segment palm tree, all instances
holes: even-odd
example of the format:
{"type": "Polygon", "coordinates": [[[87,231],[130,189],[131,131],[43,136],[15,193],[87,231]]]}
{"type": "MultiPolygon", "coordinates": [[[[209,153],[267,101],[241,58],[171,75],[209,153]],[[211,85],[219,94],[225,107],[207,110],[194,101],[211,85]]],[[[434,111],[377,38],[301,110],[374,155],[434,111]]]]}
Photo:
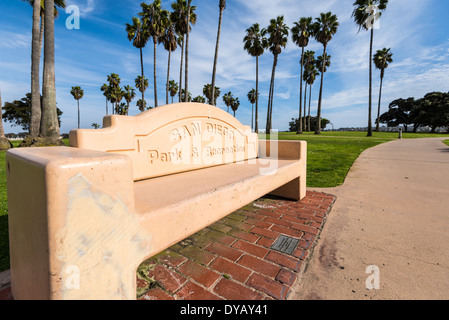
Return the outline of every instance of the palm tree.
{"type": "Polygon", "coordinates": [[[231,109],[233,110],[234,116],[234,117],[236,116],[236,112],[238,109],[240,105],[240,102],[238,96],[237,98],[232,98],[231,101],[231,109]]]}
{"type": "Polygon", "coordinates": [[[108,115],[108,103],[110,95],[110,89],[109,85],[105,83],[101,88],[101,90],[106,99],[106,115],[108,115]]]}
{"type": "Polygon", "coordinates": [[[379,132],[380,130],[380,110],[381,104],[382,88],[385,71],[388,68],[389,64],[393,62],[392,58],[393,54],[394,53],[390,52],[391,48],[387,49],[388,48],[385,48],[381,50],[377,50],[376,54],[374,56],[374,63],[376,67],[376,68],[380,70],[380,85],[379,96],[378,111],[377,118],[376,131],[379,132]]]}
{"type": "Polygon", "coordinates": [[[84,91],[78,86],[74,86],[76,87],[72,87],[71,93],[74,98],[77,102],[78,110],[78,130],[80,127],[80,115],[79,100],[83,98],[84,94],[84,91]]]}
{"type": "MultiPolygon", "coordinates": [[[[139,99],[136,104],[140,111],[143,112],[146,110],[147,110],[146,103],[146,101],[141,99],[139,99]]],[[[152,107],[150,107],[147,109],[152,109],[152,107]]]]}
{"type": "MultiPolygon", "coordinates": [[[[137,89],[141,92],[145,92],[149,85],[148,79],[144,77],[140,76],[137,76],[136,80],[135,78],[135,85],[137,89]],[[143,88],[142,86],[143,84],[143,88]]],[[[146,100],[142,99],[140,100],[144,101],[146,100]]],[[[142,95],[143,97],[145,96],[143,95],[142,95]]]]}
{"type": "MultiPolygon", "coordinates": [[[[316,40],[323,45],[323,56],[325,60],[327,56],[326,51],[328,44],[332,39],[338,29],[339,24],[337,16],[332,14],[330,11],[326,13],[321,13],[319,18],[316,18],[316,21],[313,25],[313,34],[316,40]]],[[[322,99],[324,76],[324,70],[327,62],[325,61],[321,65],[321,71],[320,69],[321,77],[320,90],[319,94],[318,107],[316,122],[316,126],[315,134],[321,134],[321,115],[322,99]]]]}
{"type": "Polygon", "coordinates": [[[202,103],[206,103],[206,98],[203,96],[199,95],[192,99],[192,102],[202,103]]]}
{"type": "Polygon", "coordinates": [[[168,66],[167,71],[166,92],[166,104],[169,104],[169,84],[170,70],[171,52],[175,51],[177,48],[178,39],[175,30],[175,26],[173,22],[169,20],[169,25],[166,29],[164,36],[162,39],[164,46],[164,47],[168,52],[168,66]]]}
{"type": "Polygon", "coordinates": [[[214,61],[212,79],[212,86],[211,101],[215,101],[215,89],[216,70],[218,57],[219,43],[223,13],[223,12],[226,7],[226,0],[219,0],[219,22],[218,27],[216,44],[214,61]]]}
{"type": "Polygon", "coordinates": [[[302,49],[301,57],[300,62],[301,67],[300,76],[300,93],[299,120],[299,124],[297,134],[301,134],[303,129],[302,114],[302,101],[303,79],[303,70],[305,62],[304,61],[304,48],[308,45],[311,33],[312,17],[307,18],[303,17],[299,21],[294,23],[294,27],[292,29],[292,38],[294,43],[302,49]]]}
{"type": "Polygon", "coordinates": [[[215,92],[216,94],[214,98],[214,101],[210,100],[212,99],[212,85],[210,84],[206,84],[203,88],[203,92],[204,96],[208,99],[208,103],[211,105],[216,105],[217,98],[219,97],[221,92],[219,87],[215,87],[215,92]]]}
{"type": "Polygon", "coordinates": [[[233,97],[232,92],[228,91],[230,92],[224,94],[223,99],[223,101],[227,107],[227,111],[229,114],[229,107],[231,106],[233,97]]]}
{"type": "Polygon", "coordinates": [[[303,63],[304,64],[303,81],[305,82],[304,97],[304,108],[303,127],[306,131],[310,131],[311,130],[307,128],[307,119],[306,115],[307,93],[307,79],[311,70],[315,65],[316,61],[315,60],[315,52],[313,51],[308,50],[304,52],[303,63]]]}
{"type": "Polygon", "coordinates": [[[95,129],[99,129],[101,126],[97,123],[92,123],[91,126],[95,129]]]}
{"type": "Polygon", "coordinates": [[[251,124],[251,128],[254,129],[254,105],[258,99],[258,94],[256,90],[257,89],[253,89],[249,91],[247,95],[249,101],[252,105],[252,113],[251,124]]]}
{"type": "MultiPolygon", "coordinates": [[[[186,46],[185,51],[186,49],[185,56],[185,92],[189,93],[188,88],[188,53],[190,29],[190,19],[192,7],[191,4],[192,0],[188,0],[187,8],[186,27],[187,25],[186,32],[186,46]]],[[[188,102],[189,96],[187,93],[184,98],[184,102],[188,102]]]]}
{"type": "Polygon", "coordinates": [[[135,97],[136,96],[134,88],[132,88],[132,87],[128,85],[124,87],[124,97],[127,103],[127,105],[126,112],[123,114],[128,115],[129,113],[129,107],[131,102],[135,97]]]}
{"type": "Polygon", "coordinates": [[[352,14],[354,21],[359,27],[359,32],[362,28],[371,32],[370,37],[370,44],[369,67],[369,108],[368,131],[368,137],[372,136],[372,63],[373,49],[374,27],[374,22],[378,20],[384,10],[385,10],[389,0],[356,0],[353,4],[355,8],[354,9],[352,14]]]}
{"type": "Polygon", "coordinates": [[[186,97],[186,93],[185,89],[182,89],[181,92],[181,101],[184,102],[191,102],[192,98],[192,96],[190,92],[189,91],[187,96],[186,97]]]}
{"type": "Polygon", "coordinates": [[[153,39],[154,49],[154,63],[153,67],[154,73],[154,93],[155,107],[158,107],[157,88],[156,61],[157,51],[157,45],[161,40],[169,23],[169,13],[167,10],[163,10],[161,4],[161,0],[156,0],[151,4],[141,3],[141,5],[143,12],[139,14],[145,19],[148,26],[148,31],[150,35],[153,39]]]}
{"type": "MultiPolygon", "coordinates": [[[[180,76],[179,86],[182,90],[183,78],[183,66],[185,47],[185,42],[187,31],[187,4],[186,0],[175,0],[177,1],[171,4],[173,11],[170,15],[170,19],[175,25],[175,29],[179,39],[181,40],[181,49],[180,76]]],[[[196,10],[196,6],[190,6],[189,25],[189,30],[191,30],[191,25],[195,25],[197,17],[194,11],[196,10]]],[[[181,90],[179,90],[179,102],[181,102],[181,90]]]]}
{"type": "MultiPolygon", "coordinates": [[[[59,126],[56,102],[55,70],[55,52],[54,29],[54,10],[45,10],[44,15],[45,22],[44,35],[44,58],[43,81],[42,115],[41,117],[40,134],[44,137],[50,138],[52,140],[59,139],[59,126]]],[[[54,8],[55,0],[45,0],[44,4],[45,8],[54,8]]]]}
{"type": "Polygon", "coordinates": [[[178,92],[179,88],[177,83],[173,80],[169,81],[169,87],[170,95],[172,99],[172,103],[173,103],[174,95],[175,97],[178,92]]]}
{"type": "MultiPolygon", "coordinates": [[[[30,4],[33,8],[32,42],[31,74],[31,89],[32,97],[31,108],[30,131],[31,136],[36,137],[40,134],[40,125],[42,113],[41,108],[40,79],[40,65],[42,44],[44,29],[44,11],[44,0],[35,1],[33,0],[23,0],[30,4]]],[[[65,0],[54,0],[54,14],[56,18],[58,14],[57,7],[65,8],[65,0]]]]}
{"type": "Polygon", "coordinates": [[[112,114],[116,114],[115,113],[117,109],[117,104],[120,102],[121,98],[119,91],[121,91],[120,86],[120,84],[121,80],[118,74],[112,73],[113,74],[107,76],[107,80],[109,83],[110,90],[109,94],[110,98],[110,102],[114,105],[115,102],[115,107],[112,108],[112,114]],[[120,100],[117,99],[120,97],[120,100]]]}
{"type": "MultiPolygon", "coordinates": [[[[141,72],[141,77],[140,79],[141,83],[140,88],[144,88],[144,84],[143,82],[145,78],[144,76],[143,53],[143,49],[146,45],[149,39],[150,35],[148,29],[148,25],[147,27],[145,19],[141,20],[141,19],[137,17],[133,17],[133,24],[131,25],[127,23],[126,25],[126,29],[128,36],[129,41],[133,41],[133,45],[140,50],[141,72]]],[[[144,94],[145,90],[141,90],[142,96],[142,100],[144,100],[144,94]]]]}
{"type": "Polygon", "coordinates": [[[2,115],[3,106],[1,96],[1,89],[0,91],[0,150],[6,150],[11,148],[11,145],[9,141],[6,137],[4,131],[2,115]]]}
{"type": "Polygon", "coordinates": [[[306,70],[307,74],[305,78],[306,82],[309,86],[309,103],[308,108],[307,127],[307,131],[311,132],[311,107],[312,91],[312,87],[319,73],[319,72],[315,64],[312,63],[306,70]]]}
{"type": "Polygon", "coordinates": [[[268,46],[268,42],[262,31],[261,31],[258,23],[254,24],[246,30],[246,35],[243,40],[244,42],[244,49],[252,56],[256,58],[256,88],[255,117],[255,122],[254,129],[257,134],[259,132],[258,121],[258,111],[259,89],[258,73],[259,69],[259,57],[263,54],[265,50],[268,46]]]}
{"type": "Polygon", "coordinates": [[[279,16],[275,19],[270,20],[270,24],[266,30],[264,30],[264,34],[268,33],[269,35],[268,41],[269,45],[269,49],[272,53],[274,57],[273,62],[272,74],[271,78],[269,95],[267,116],[266,133],[270,133],[272,128],[272,111],[274,96],[274,90],[275,72],[278,60],[278,57],[281,52],[283,47],[285,48],[288,40],[288,34],[289,30],[288,26],[284,23],[284,16],[279,16]]]}

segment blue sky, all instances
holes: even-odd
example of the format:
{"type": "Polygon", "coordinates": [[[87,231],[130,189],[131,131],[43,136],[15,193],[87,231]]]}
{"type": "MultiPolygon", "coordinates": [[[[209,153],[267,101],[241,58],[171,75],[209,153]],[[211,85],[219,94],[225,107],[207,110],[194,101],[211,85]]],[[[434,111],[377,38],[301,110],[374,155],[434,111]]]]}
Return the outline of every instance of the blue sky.
{"type": "MultiPolygon", "coordinates": [[[[255,87],[255,60],[243,50],[243,38],[248,27],[257,22],[264,28],[271,19],[283,14],[289,27],[301,17],[317,17],[322,12],[331,11],[338,16],[340,28],[327,49],[332,57],[332,64],[325,76],[323,99],[323,116],[331,120],[335,128],[366,126],[368,117],[368,78],[369,32],[358,30],[351,17],[353,0],[228,0],[223,19],[216,83],[222,93],[218,100],[218,107],[226,109],[222,99],[223,93],[230,91],[242,102],[236,117],[244,124],[251,124],[251,106],[246,97],[249,90],[255,87]]],[[[79,30],[66,29],[66,19],[71,15],[62,10],[55,26],[56,50],[56,85],[58,106],[63,112],[61,133],[66,133],[77,126],[76,102],[70,94],[70,87],[80,85],[86,93],[81,101],[81,127],[90,129],[93,122],[101,124],[105,111],[105,99],[100,89],[108,74],[118,73],[122,80],[122,85],[134,85],[134,80],[140,73],[139,50],[133,47],[126,37],[125,26],[140,10],[141,1],[129,0],[118,1],[102,0],[66,0],[67,5],[77,5],[81,13],[79,30]]],[[[394,99],[412,97],[419,98],[432,91],[449,91],[449,37],[446,20],[449,4],[448,0],[390,0],[387,10],[383,13],[379,28],[375,30],[374,49],[392,48],[394,63],[387,69],[384,81],[382,112],[386,111],[389,103],[394,99]]],[[[0,5],[0,85],[3,103],[20,99],[30,90],[32,8],[22,0],[1,0],[0,5]]],[[[189,90],[193,96],[201,95],[203,86],[211,81],[218,20],[218,1],[192,0],[197,9],[198,20],[190,35],[189,60],[189,90]]],[[[275,100],[273,110],[273,129],[286,130],[290,119],[298,116],[299,100],[299,70],[300,48],[294,45],[289,35],[289,43],[280,56],[276,74],[275,100]]],[[[268,51],[260,59],[260,127],[265,128],[268,91],[273,57],[268,51]]],[[[161,45],[157,47],[157,72],[159,105],[165,104],[165,85],[168,55],[161,45]]],[[[154,105],[152,81],[153,73],[153,45],[151,41],[144,50],[145,75],[150,79],[150,86],[146,93],[147,104],[154,105]]],[[[171,79],[179,80],[180,48],[172,54],[171,79]]],[[[379,71],[373,70],[373,120],[376,114],[379,83],[379,71]]],[[[319,80],[312,90],[312,114],[316,112],[319,80]]],[[[322,46],[312,39],[307,49],[322,54],[322,46]]],[[[5,125],[5,132],[20,132],[21,128],[5,125]]],[[[130,115],[137,115],[136,99],[131,105],[130,115]]],[[[163,1],[163,8],[171,10],[171,1],[163,1]]]]}

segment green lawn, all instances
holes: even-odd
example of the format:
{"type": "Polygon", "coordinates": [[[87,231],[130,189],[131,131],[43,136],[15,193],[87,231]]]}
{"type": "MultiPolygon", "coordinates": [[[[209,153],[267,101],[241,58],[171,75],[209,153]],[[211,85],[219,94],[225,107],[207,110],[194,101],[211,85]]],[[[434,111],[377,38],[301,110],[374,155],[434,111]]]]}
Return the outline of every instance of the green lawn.
{"type": "MultiPolygon", "coordinates": [[[[373,137],[367,138],[365,132],[323,132],[322,136],[317,136],[311,133],[306,133],[302,135],[297,135],[294,133],[279,133],[278,139],[283,140],[304,140],[308,141],[308,187],[334,187],[342,184],[350,168],[354,162],[363,151],[382,143],[396,139],[399,135],[396,133],[374,133],[373,137]]],[[[9,269],[9,243],[8,238],[7,199],[5,165],[5,152],[0,152],[0,272],[9,269]]],[[[404,138],[448,137],[448,135],[422,134],[404,133],[404,138]]],[[[16,147],[21,143],[16,141],[12,143],[16,147]]],[[[444,142],[449,145],[449,139],[444,142]]],[[[260,138],[266,138],[262,134],[260,138]]],[[[67,140],[63,141],[68,144],[67,140]]]]}
{"type": "Polygon", "coordinates": [[[446,143],[445,144],[449,146],[449,140],[446,140],[442,142],[446,143]]]}

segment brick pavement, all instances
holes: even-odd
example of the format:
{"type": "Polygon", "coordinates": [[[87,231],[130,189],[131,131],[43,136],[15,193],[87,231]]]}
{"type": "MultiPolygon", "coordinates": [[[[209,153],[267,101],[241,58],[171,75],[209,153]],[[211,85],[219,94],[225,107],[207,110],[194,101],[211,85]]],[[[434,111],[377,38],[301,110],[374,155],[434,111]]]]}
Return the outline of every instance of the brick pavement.
{"type": "MultiPolygon", "coordinates": [[[[246,206],[142,263],[136,276],[138,300],[285,300],[289,298],[290,290],[295,281],[300,281],[301,275],[313,250],[320,232],[335,200],[334,196],[316,192],[308,192],[306,198],[299,202],[267,197],[262,198],[246,206]],[[282,253],[271,248],[273,244],[282,234],[300,240],[291,255],[282,253]]],[[[0,300],[12,300],[11,291],[8,283],[0,289],[0,300]]]]}

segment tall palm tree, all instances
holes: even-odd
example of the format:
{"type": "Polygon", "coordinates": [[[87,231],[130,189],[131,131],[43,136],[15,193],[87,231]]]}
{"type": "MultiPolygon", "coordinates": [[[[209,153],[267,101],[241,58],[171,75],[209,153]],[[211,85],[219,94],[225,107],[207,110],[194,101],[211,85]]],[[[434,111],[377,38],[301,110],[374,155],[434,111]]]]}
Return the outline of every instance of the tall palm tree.
{"type": "Polygon", "coordinates": [[[305,82],[304,95],[303,122],[303,127],[306,131],[310,131],[310,130],[307,126],[308,120],[306,116],[307,92],[307,79],[311,70],[311,68],[315,66],[315,52],[313,51],[308,50],[304,52],[303,65],[304,63],[303,81],[305,82]]]}
{"type": "MultiPolygon", "coordinates": [[[[45,10],[44,15],[45,22],[44,37],[44,58],[43,81],[42,115],[41,117],[40,134],[44,137],[50,138],[54,140],[59,138],[59,125],[57,112],[56,99],[55,72],[55,56],[54,21],[55,17],[54,14],[54,10],[45,10]]],[[[55,0],[45,0],[44,4],[45,8],[54,8],[55,0]]]]}
{"type": "Polygon", "coordinates": [[[154,93],[155,107],[158,107],[157,86],[156,64],[157,50],[157,46],[164,34],[167,27],[169,23],[169,11],[162,9],[161,0],[155,0],[152,4],[141,3],[142,11],[140,14],[146,21],[148,27],[148,31],[150,35],[153,39],[154,49],[154,63],[153,67],[154,73],[154,93]]]}
{"type": "Polygon", "coordinates": [[[117,91],[121,91],[120,86],[121,79],[120,78],[118,74],[112,73],[111,74],[107,76],[107,81],[109,82],[110,92],[109,94],[110,96],[111,105],[112,104],[116,106],[112,108],[112,114],[116,114],[115,113],[117,109],[117,105],[119,101],[118,98],[120,96],[117,91]]]}
{"type": "Polygon", "coordinates": [[[248,92],[247,96],[249,101],[252,105],[252,113],[251,124],[251,128],[254,129],[254,105],[258,99],[258,91],[257,93],[256,89],[252,89],[248,92]]]}
{"type": "MultiPolygon", "coordinates": [[[[181,52],[180,73],[179,88],[183,89],[182,88],[183,82],[183,67],[185,47],[185,42],[187,31],[187,4],[186,0],[177,0],[171,4],[173,11],[170,15],[170,19],[175,25],[175,29],[179,39],[181,40],[181,52]]],[[[190,6],[189,25],[189,30],[191,30],[191,26],[196,24],[197,15],[195,14],[196,6],[190,6]]],[[[181,102],[181,90],[179,90],[179,102],[181,102]]]]}
{"type": "Polygon", "coordinates": [[[101,90],[106,99],[106,115],[108,115],[108,103],[110,95],[110,89],[109,85],[105,83],[101,88],[101,90]]]}
{"type": "Polygon", "coordinates": [[[316,78],[319,74],[319,72],[315,64],[312,63],[306,70],[307,71],[307,75],[305,78],[306,82],[309,86],[309,103],[308,107],[307,126],[307,131],[311,132],[311,109],[312,91],[312,87],[316,79],[316,78]]]}
{"type": "Polygon", "coordinates": [[[162,39],[164,46],[164,47],[168,52],[168,66],[167,71],[166,92],[166,104],[169,104],[169,92],[170,90],[169,85],[170,71],[171,53],[177,49],[178,40],[177,35],[175,31],[175,26],[174,24],[170,19],[168,27],[166,28],[165,33],[162,39]]]}
{"type": "Polygon", "coordinates": [[[169,87],[170,95],[172,99],[172,103],[173,103],[174,95],[175,97],[178,92],[179,88],[177,83],[173,80],[169,81],[169,87]]]}
{"type": "Polygon", "coordinates": [[[215,87],[215,94],[214,101],[210,100],[212,99],[212,85],[210,84],[206,84],[203,88],[203,92],[204,96],[208,99],[208,103],[211,105],[216,105],[217,98],[219,97],[221,92],[219,87],[215,87]]]}
{"type": "MultiPolygon", "coordinates": [[[[147,27],[145,19],[141,20],[141,19],[137,17],[133,17],[132,21],[133,21],[132,25],[127,23],[126,25],[126,29],[128,36],[129,41],[133,41],[133,45],[140,50],[141,74],[141,84],[140,88],[144,88],[144,78],[145,80],[144,74],[143,53],[143,49],[146,45],[149,39],[150,35],[148,29],[148,25],[147,27]]],[[[144,96],[145,90],[141,90],[142,100],[145,100],[144,96]]]]}
{"type": "Polygon", "coordinates": [[[80,127],[80,113],[79,100],[83,98],[84,94],[84,92],[79,85],[74,87],[72,87],[72,89],[70,92],[74,98],[77,102],[78,110],[78,130],[80,127]]]}
{"type": "MultiPolygon", "coordinates": [[[[145,92],[149,85],[148,79],[139,75],[135,80],[135,85],[137,89],[141,92],[145,92]]],[[[140,100],[145,101],[144,99],[142,100],[142,99],[140,100]]]]}
{"type": "Polygon", "coordinates": [[[192,0],[188,0],[187,3],[187,9],[186,24],[187,28],[186,29],[186,46],[185,51],[186,49],[185,56],[185,92],[187,93],[184,98],[184,102],[188,102],[189,97],[188,92],[189,94],[188,87],[188,58],[189,50],[188,52],[189,45],[190,25],[190,18],[191,14],[192,6],[191,7],[192,0]]]}
{"type": "MultiPolygon", "coordinates": [[[[42,112],[41,111],[40,77],[40,65],[42,44],[45,21],[44,17],[45,7],[44,0],[40,0],[36,1],[32,0],[23,0],[30,4],[33,8],[32,40],[31,77],[31,95],[32,93],[31,106],[30,131],[31,136],[36,137],[40,134],[40,125],[42,112]]],[[[65,8],[65,0],[55,0],[54,5],[54,14],[56,18],[58,16],[58,12],[57,8],[65,8]]]]}
{"type": "Polygon", "coordinates": [[[273,65],[270,86],[269,95],[267,116],[266,133],[269,134],[272,128],[272,112],[274,96],[274,92],[275,72],[278,60],[279,55],[286,46],[288,39],[289,28],[284,21],[284,16],[279,16],[275,19],[271,19],[270,24],[266,30],[264,30],[264,34],[268,34],[269,36],[268,41],[269,45],[269,49],[274,56],[273,61],[273,65]]]}
{"type": "Polygon", "coordinates": [[[136,95],[135,92],[134,88],[128,85],[127,84],[124,88],[124,93],[123,97],[125,98],[127,105],[126,112],[123,114],[128,115],[129,113],[129,109],[131,101],[134,99],[136,95]]]}
{"type": "Polygon", "coordinates": [[[393,62],[392,58],[393,54],[394,53],[390,52],[391,48],[385,48],[381,50],[377,50],[376,54],[374,56],[374,63],[376,67],[376,68],[380,70],[380,83],[379,98],[378,109],[377,118],[376,131],[379,132],[380,130],[380,110],[381,104],[382,88],[385,71],[388,68],[389,64],[393,62]]]}
{"type": "Polygon", "coordinates": [[[217,35],[214,61],[212,79],[212,87],[211,100],[215,102],[215,90],[216,70],[218,58],[219,43],[220,37],[223,12],[226,7],[226,0],[219,0],[219,21],[217,35]]]}
{"type": "MultiPolygon", "coordinates": [[[[326,13],[321,13],[320,17],[316,18],[316,21],[313,25],[313,34],[316,40],[323,45],[323,55],[324,59],[327,57],[326,52],[328,44],[336,33],[338,29],[339,25],[337,16],[332,14],[330,11],[326,13]]],[[[321,117],[322,99],[324,76],[324,69],[326,65],[326,60],[321,65],[321,71],[320,69],[321,77],[320,90],[319,94],[318,107],[316,122],[316,127],[315,134],[321,134],[321,117]]]]}
{"type": "Polygon", "coordinates": [[[232,92],[228,91],[230,92],[225,93],[223,97],[223,101],[227,107],[227,111],[229,114],[229,107],[231,106],[233,97],[232,92]]]}
{"type": "Polygon", "coordinates": [[[359,32],[363,27],[366,31],[370,30],[370,44],[369,67],[369,103],[368,136],[372,136],[372,65],[374,34],[374,22],[378,20],[383,12],[386,8],[389,0],[357,0],[353,3],[354,9],[352,14],[355,23],[359,26],[359,32]]]}
{"type": "Polygon", "coordinates": [[[243,40],[244,44],[244,49],[252,56],[256,58],[256,91],[255,114],[255,119],[254,130],[257,134],[259,131],[258,121],[258,117],[259,85],[259,58],[264,52],[267,47],[268,49],[268,42],[262,31],[260,28],[258,23],[254,24],[246,30],[246,34],[243,40]]]}
{"type": "Polygon", "coordinates": [[[297,134],[302,134],[303,127],[302,114],[302,101],[303,81],[304,59],[304,48],[308,46],[311,33],[312,29],[311,30],[312,22],[312,17],[302,17],[299,21],[294,23],[294,27],[292,29],[292,38],[294,43],[302,49],[301,57],[300,62],[301,67],[300,76],[300,92],[299,119],[299,123],[298,127],[297,134]]]}
{"type": "Polygon", "coordinates": [[[236,116],[236,112],[238,109],[240,105],[240,102],[238,97],[231,99],[231,108],[233,111],[234,117],[236,116]]]}

